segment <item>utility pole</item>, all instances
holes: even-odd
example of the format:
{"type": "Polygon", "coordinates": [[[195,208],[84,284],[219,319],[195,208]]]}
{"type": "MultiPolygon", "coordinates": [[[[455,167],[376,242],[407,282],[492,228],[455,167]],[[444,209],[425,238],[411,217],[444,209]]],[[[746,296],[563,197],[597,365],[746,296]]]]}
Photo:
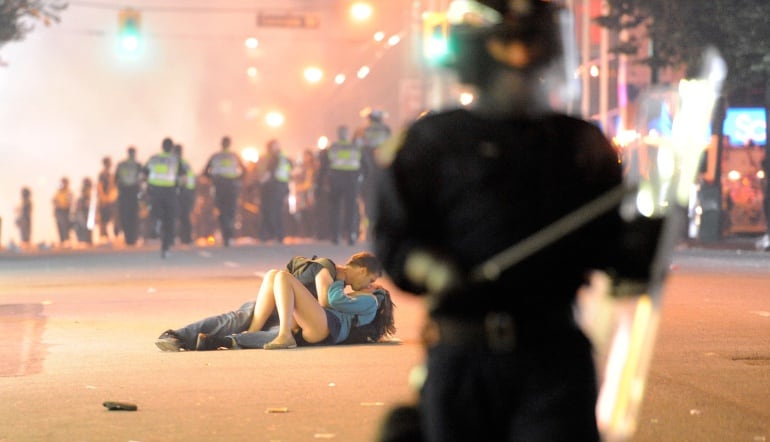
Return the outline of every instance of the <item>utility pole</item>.
{"type": "MultiPolygon", "coordinates": [[[[609,62],[609,31],[606,27],[602,27],[600,33],[600,65],[599,74],[599,113],[601,126],[604,133],[609,135],[609,119],[608,115],[609,105],[609,79],[610,75],[609,62]]],[[[610,6],[606,0],[602,0],[601,7],[602,15],[608,15],[610,6]]]]}

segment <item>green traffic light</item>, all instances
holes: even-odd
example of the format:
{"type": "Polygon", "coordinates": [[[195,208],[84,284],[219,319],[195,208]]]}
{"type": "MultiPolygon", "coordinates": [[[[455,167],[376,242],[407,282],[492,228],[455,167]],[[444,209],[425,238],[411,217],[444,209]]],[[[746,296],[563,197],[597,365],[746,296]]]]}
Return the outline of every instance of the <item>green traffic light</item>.
{"type": "Polygon", "coordinates": [[[138,50],[139,44],[139,39],[135,36],[124,36],[121,40],[121,47],[125,50],[129,52],[134,52],[138,50]]]}
{"type": "Polygon", "coordinates": [[[132,52],[136,51],[139,46],[139,41],[137,37],[131,36],[127,36],[122,38],[121,43],[122,48],[127,51],[132,52]]]}
{"type": "Polygon", "coordinates": [[[426,44],[425,51],[426,57],[433,60],[439,60],[445,58],[448,54],[448,44],[445,38],[439,36],[431,38],[426,44]]]}
{"type": "Polygon", "coordinates": [[[121,11],[119,18],[119,24],[118,43],[121,51],[128,54],[133,54],[138,52],[141,45],[140,22],[140,15],[138,11],[129,9],[121,11]]]}
{"type": "Polygon", "coordinates": [[[449,26],[444,13],[426,13],[423,18],[422,52],[426,61],[431,64],[442,64],[450,55],[451,50],[449,42],[449,26]]]}
{"type": "Polygon", "coordinates": [[[137,50],[139,46],[139,34],[134,21],[129,19],[124,24],[121,34],[121,46],[125,51],[133,52],[137,50]]]}

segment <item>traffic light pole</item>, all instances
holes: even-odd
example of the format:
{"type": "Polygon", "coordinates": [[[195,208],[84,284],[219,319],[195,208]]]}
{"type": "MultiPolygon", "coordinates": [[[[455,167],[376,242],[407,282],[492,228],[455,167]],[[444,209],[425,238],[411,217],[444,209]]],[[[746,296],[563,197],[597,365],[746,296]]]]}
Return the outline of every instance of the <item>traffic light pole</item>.
{"type": "Polygon", "coordinates": [[[446,75],[442,73],[438,67],[434,66],[430,66],[430,62],[426,58],[426,45],[430,44],[426,39],[426,33],[424,32],[425,20],[431,14],[435,15],[440,14],[444,14],[449,8],[449,0],[430,0],[422,3],[426,6],[420,14],[421,27],[423,28],[423,33],[421,34],[420,55],[421,76],[424,83],[425,98],[424,102],[426,110],[439,110],[444,104],[446,100],[447,82],[446,75]]]}

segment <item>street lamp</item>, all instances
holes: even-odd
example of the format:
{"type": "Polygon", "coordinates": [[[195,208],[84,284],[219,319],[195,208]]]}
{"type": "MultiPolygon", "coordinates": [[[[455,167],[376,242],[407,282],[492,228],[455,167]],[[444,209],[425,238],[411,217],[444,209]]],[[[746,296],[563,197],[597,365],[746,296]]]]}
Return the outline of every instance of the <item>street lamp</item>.
{"type": "Polygon", "coordinates": [[[351,5],[350,14],[354,21],[361,22],[368,20],[372,16],[373,12],[373,8],[368,2],[359,1],[351,5]]]}
{"type": "Polygon", "coordinates": [[[314,84],[320,82],[323,77],[323,71],[319,67],[312,66],[305,68],[304,73],[304,77],[307,82],[314,84]]]}
{"type": "Polygon", "coordinates": [[[277,111],[271,111],[266,114],[265,119],[265,123],[270,127],[277,128],[283,125],[285,118],[281,112],[277,111]]]}
{"type": "Polygon", "coordinates": [[[250,37],[245,40],[244,45],[249,49],[255,49],[258,47],[259,43],[257,38],[253,37],[250,37]]]}
{"type": "Polygon", "coordinates": [[[467,92],[462,92],[459,97],[459,101],[461,105],[466,106],[468,106],[473,103],[473,102],[475,98],[473,93],[467,92]]]}
{"type": "Polygon", "coordinates": [[[242,159],[248,162],[253,163],[257,163],[259,159],[259,152],[257,148],[253,146],[247,146],[241,151],[241,155],[242,159]]]}

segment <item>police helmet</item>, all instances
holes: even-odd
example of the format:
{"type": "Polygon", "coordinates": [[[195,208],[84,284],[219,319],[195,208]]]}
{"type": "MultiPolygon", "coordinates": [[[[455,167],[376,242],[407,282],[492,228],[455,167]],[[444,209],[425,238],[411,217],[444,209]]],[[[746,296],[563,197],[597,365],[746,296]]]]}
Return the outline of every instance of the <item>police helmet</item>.
{"type": "Polygon", "coordinates": [[[345,141],[349,140],[350,136],[350,129],[348,126],[344,125],[340,125],[337,129],[337,135],[339,140],[345,141]]]}
{"type": "Polygon", "coordinates": [[[384,112],[378,109],[374,109],[369,112],[368,117],[371,121],[381,122],[383,120],[384,116],[384,112]]]}
{"type": "Polygon", "coordinates": [[[173,142],[171,138],[167,137],[162,140],[162,150],[165,152],[171,152],[171,151],[173,147],[173,142]]]}
{"type": "Polygon", "coordinates": [[[534,71],[547,67],[563,55],[562,27],[560,22],[563,9],[556,1],[534,0],[467,0],[452,2],[447,13],[447,19],[450,26],[449,39],[450,55],[443,64],[457,71],[460,82],[478,85],[485,84],[491,72],[499,67],[521,71],[534,71]],[[493,40],[503,43],[520,43],[526,50],[526,57],[518,58],[510,53],[492,54],[489,42],[493,40]]]}

